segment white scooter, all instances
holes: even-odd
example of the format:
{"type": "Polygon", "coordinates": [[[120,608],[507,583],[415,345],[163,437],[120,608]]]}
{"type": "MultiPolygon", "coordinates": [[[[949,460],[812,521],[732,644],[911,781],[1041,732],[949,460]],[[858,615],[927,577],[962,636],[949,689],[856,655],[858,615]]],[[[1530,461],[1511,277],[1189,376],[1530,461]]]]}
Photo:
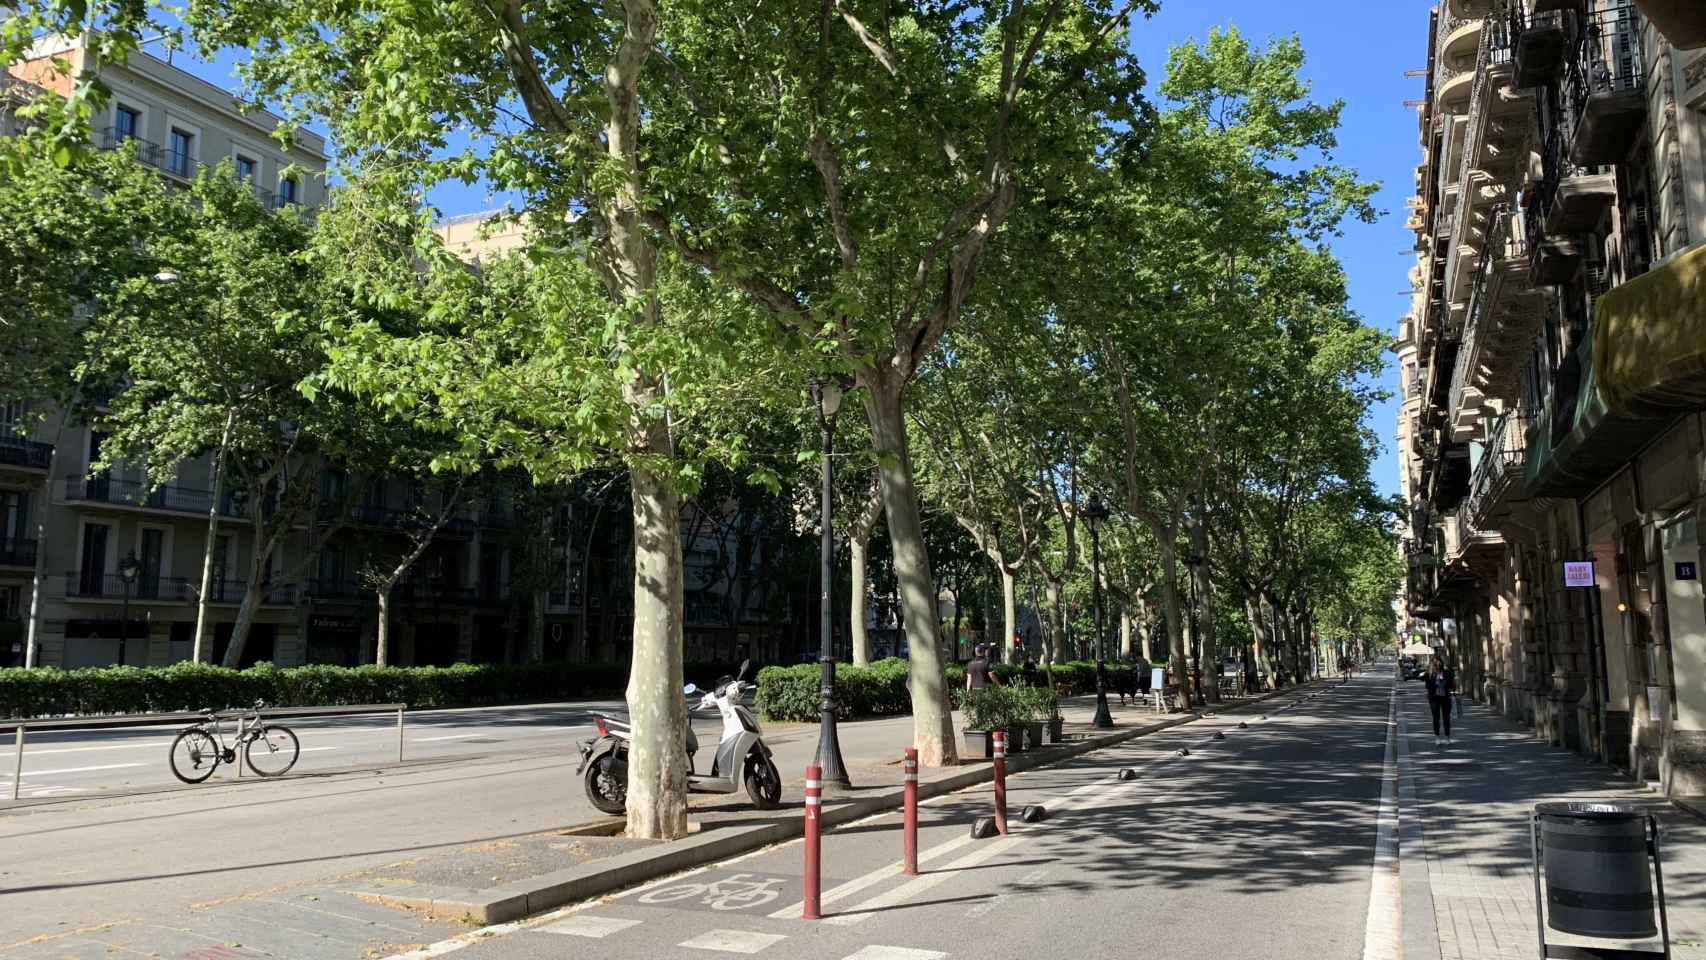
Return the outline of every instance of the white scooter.
{"type": "MultiPolygon", "coordinates": [[[[761,809],[773,809],[781,803],[781,780],[770,749],[765,743],[756,718],[740,701],[741,694],[752,686],[743,681],[751,665],[747,660],[736,678],[723,678],[715,689],[702,695],[700,709],[717,708],[723,721],[721,738],[709,773],[695,773],[694,757],[698,748],[698,740],[689,723],[686,738],[688,790],[692,792],[733,795],[744,787],[755,805],[761,809]]],[[[625,812],[628,768],[627,758],[632,736],[631,725],[599,713],[594,721],[600,737],[581,743],[582,761],[576,775],[583,775],[588,800],[599,810],[612,815],[625,812]]],[[[690,697],[700,692],[694,684],[687,684],[683,693],[690,697]]]]}

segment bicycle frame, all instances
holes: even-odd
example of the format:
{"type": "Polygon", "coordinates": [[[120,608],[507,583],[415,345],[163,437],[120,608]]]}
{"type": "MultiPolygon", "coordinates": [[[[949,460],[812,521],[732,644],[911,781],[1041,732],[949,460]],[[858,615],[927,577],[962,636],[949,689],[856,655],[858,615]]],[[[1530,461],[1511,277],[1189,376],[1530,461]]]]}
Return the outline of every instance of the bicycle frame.
{"type": "Polygon", "coordinates": [[[199,725],[203,730],[209,733],[216,742],[220,762],[241,763],[241,757],[235,756],[236,750],[245,745],[249,741],[257,738],[264,727],[264,722],[259,710],[234,715],[236,729],[229,748],[225,741],[224,724],[233,717],[229,714],[212,713],[199,725]],[[232,761],[225,761],[226,752],[233,753],[232,761]]]}

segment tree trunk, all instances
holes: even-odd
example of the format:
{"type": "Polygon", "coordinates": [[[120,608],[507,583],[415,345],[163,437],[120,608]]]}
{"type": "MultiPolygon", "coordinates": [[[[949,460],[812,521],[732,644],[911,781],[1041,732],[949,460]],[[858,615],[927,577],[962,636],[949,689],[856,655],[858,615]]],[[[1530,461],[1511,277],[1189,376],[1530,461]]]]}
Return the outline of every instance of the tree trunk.
{"type": "Polygon", "coordinates": [[[1253,668],[1259,678],[1272,673],[1265,659],[1271,646],[1266,622],[1261,611],[1261,600],[1258,594],[1251,593],[1246,595],[1245,602],[1246,617],[1251,629],[1253,648],[1251,664],[1245,668],[1247,673],[1253,668]]]}
{"type": "Polygon", "coordinates": [[[1003,601],[1003,619],[1005,630],[1001,642],[1014,652],[1015,660],[1022,651],[1013,641],[1019,634],[1017,603],[1017,573],[1001,566],[1003,601]]]}
{"type": "Polygon", "coordinates": [[[849,622],[853,666],[864,667],[869,665],[871,656],[870,641],[866,622],[867,610],[868,540],[856,537],[849,538],[850,567],[849,622]]]}
{"type": "Polygon", "coordinates": [[[1163,600],[1169,638],[1169,669],[1179,689],[1181,704],[1188,708],[1193,702],[1188,651],[1182,625],[1181,603],[1179,598],[1178,565],[1175,546],[1171,537],[1158,537],[1162,563],[1163,581],[1163,600]]]}
{"type": "Polygon", "coordinates": [[[377,618],[375,652],[375,665],[381,667],[389,666],[389,607],[391,588],[388,586],[375,591],[377,606],[377,618]]]}
{"type": "Polygon", "coordinates": [[[896,576],[902,597],[903,617],[910,654],[909,688],[913,710],[915,731],[914,740],[921,762],[928,766],[949,766],[958,763],[942,663],[936,651],[937,618],[932,576],[922,528],[902,406],[902,383],[874,382],[866,392],[866,407],[875,449],[881,455],[879,471],[896,576]]]}
{"type": "Polygon", "coordinates": [[[226,668],[236,668],[241,662],[250,628],[260,604],[265,576],[273,547],[273,540],[267,536],[266,523],[261,518],[265,510],[258,495],[250,498],[251,508],[256,511],[255,528],[255,541],[251,557],[250,574],[222,663],[226,668]]]}
{"type": "Polygon", "coordinates": [[[197,615],[192,647],[192,662],[201,662],[203,658],[208,601],[211,577],[211,567],[217,534],[224,461],[231,431],[234,424],[235,408],[228,412],[220,446],[213,465],[211,500],[208,515],[200,589],[197,605],[197,615]]]}
{"type": "MultiPolygon", "coordinates": [[[[629,757],[627,805],[628,836],[638,838],[677,838],[687,833],[685,728],[687,720],[683,695],[683,574],[679,524],[680,498],[667,479],[639,467],[632,470],[634,533],[634,592],[633,657],[626,697],[634,734],[629,757]]],[[[653,442],[667,444],[661,423],[653,423],[653,442]]]]}
{"type": "Polygon", "coordinates": [[[1133,659],[1133,618],[1129,609],[1121,608],[1120,615],[1121,642],[1120,647],[1120,659],[1129,661],[1133,659]]]}
{"type": "Polygon", "coordinates": [[[526,663],[542,663],[544,658],[545,620],[548,598],[548,591],[542,588],[533,591],[531,597],[531,615],[529,621],[526,663]]]}
{"type": "Polygon", "coordinates": [[[1213,577],[1209,555],[1209,543],[1204,522],[1193,524],[1192,537],[1197,554],[1204,559],[1193,570],[1199,605],[1198,628],[1201,647],[1201,668],[1204,674],[1203,696],[1207,702],[1220,703],[1219,680],[1222,673],[1221,660],[1217,639],[1217,626],[1213,577]]]}

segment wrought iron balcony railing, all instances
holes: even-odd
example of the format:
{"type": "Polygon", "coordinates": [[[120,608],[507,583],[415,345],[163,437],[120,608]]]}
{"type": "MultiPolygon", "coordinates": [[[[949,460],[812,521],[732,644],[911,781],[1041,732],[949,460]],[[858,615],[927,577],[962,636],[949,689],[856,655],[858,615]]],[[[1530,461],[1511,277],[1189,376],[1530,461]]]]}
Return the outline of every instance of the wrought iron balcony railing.
{"type": "Polygon", "coordinates": [[[0,438],[0,465],[15,466],[43,470],[48,469],[54,446],[50,444],[16,438],[0,438]]]}
{"type": "Polygon", "coordinates": [[[0,565],[13,566],[33,566],[37,556],[37,540],[20,537],[2,537],[0,541],[0,565]]]}
{"type": "MultiPolygon", "coordinates": [[[[72,571],[65,574],[65,597],[80,599],[122,599],[128,594],[123,576],[89,571],[72,571]]],[[[143,574],[129,584],[128,595],[131,600],[187,602],[193,598],[188,578],[151,576],[143,574]]]]}

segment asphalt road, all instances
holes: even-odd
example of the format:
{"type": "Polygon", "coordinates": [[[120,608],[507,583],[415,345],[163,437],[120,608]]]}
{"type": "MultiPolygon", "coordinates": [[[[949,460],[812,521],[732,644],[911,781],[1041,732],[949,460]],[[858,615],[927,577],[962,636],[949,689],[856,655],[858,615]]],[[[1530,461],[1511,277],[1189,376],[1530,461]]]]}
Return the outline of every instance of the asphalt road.
{"type": "Polygon", "coordinates": [[[1392,683],[1379,672],[1265,720],[1232,714],[1171,730],[1010,779],[1009,807],[1042,802],[1054,815],[1041,825],[1015,825],[1011,837],[970,841],[966,825],[991,807],[987,788],[954,795],[925,806],[919,840],[925,875],[911,880],[897,874],[901,837],[897,815],[877,817],[824,837],[825,920],[801,921],[802,849],[799,841],[655,883],[606,900],[513,924],[469,932],[399,956],[485,960],[687,958],[733,953],[785,960],[926,960],[1134,955],[1262,960],[1349,960],[1363,956],[1392,683]],[[1134,782],[1117,779],[1123,766],[1140,770],[1134,782]]]}
{"type": "MultiPolygon", "coordinates": [[[[62,732],[29,730],[26,735],[20,800],[35,800],[154,790],[180,785],[168,767],[169,748],[181,726],[62,732]]],[[[592,715],[594,711],[626,716],[626,704],[615,701],[509,707],[405,712],[403,751],[406,760],[439,760],[523,753],[561,753],[592,734],[592,715]]],[[[311,774],[396,763],[398,734],[395,714],[356,717],[276,719],[297,733],[302,751],[292,774],[311,774]]],[[[12,737],[0,737],[0,796],[10,797],[16,754],[12,737]]],[[[236,765],[221,765],[208,783],[238,779],[236,765]]],[[[227,722],[223,731],[228,741],[235,737],[235,725],[227,722]]],[[[245,768],[243,778],[254,776],[245,768]]]]}

